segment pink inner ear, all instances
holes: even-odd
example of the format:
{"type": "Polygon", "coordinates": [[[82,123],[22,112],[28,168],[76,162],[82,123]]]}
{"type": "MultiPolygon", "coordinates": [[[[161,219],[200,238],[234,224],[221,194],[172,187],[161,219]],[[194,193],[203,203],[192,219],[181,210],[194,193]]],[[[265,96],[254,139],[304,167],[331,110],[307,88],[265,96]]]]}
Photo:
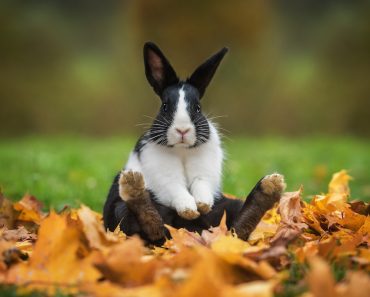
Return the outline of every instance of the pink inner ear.
{"type": "Polygon", "coordinates": [[[158,56],[153,52],[149,51],[148,56],[149,54],[149,62],[152,72],[152,74],[155,80],[158,81],[162,81],[163,79],[163,65],[161,60],[159,56],[158,56]]]}

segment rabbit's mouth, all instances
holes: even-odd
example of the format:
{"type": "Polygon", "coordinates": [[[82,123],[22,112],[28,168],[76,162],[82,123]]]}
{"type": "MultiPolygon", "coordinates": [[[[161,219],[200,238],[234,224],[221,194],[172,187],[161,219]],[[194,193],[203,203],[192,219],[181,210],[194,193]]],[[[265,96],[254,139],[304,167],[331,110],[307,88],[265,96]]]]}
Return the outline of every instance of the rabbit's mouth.
{"type": "Polygon", "coordinates": [[[179,147],[188,147],[193,146],[196,140],[193,129],[192,130],[186,133],[181,133],[175,129],[172,129],[175,131],[168,131],[167,140],[168,144],[172,146],[179,147]]]}
{"type": "Polygon", "coordinates": [[[192,143],[185,138],[182,138],[173,145],[176,147],[188,147],[193,145],[193,143],[192,143]]]}
{"type": "Polygon", "coordinates": [[[184,142],[179,142],[181,143],[178,143],[172,146],[175,147],[184,148],[188,148],[192,145],[190,145],[184,142]]]}

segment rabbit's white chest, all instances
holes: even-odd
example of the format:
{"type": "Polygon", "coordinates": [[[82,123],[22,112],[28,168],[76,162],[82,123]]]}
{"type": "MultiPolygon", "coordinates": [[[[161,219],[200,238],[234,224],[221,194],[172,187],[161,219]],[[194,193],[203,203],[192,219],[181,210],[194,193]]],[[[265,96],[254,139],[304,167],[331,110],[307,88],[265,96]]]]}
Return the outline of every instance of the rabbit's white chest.
{"type": "Polygon", "coordinates": [[[223,154],[217,133],[215,131],[208,142],[198,147],[190,149],[186,148],[172,148],[166,147],[153,143],[147,143],[139,156],[137,153],[132,153],[126,166],[126,170],[132,170],[141,172],[144,176],[146,188],[153,192],[160,203],[175,208],[191,208],[187,205],[183,206],[184,201],[194,200],[194,208],[196,199],[206,199],[207,204],[213,204],[213,197],[220,189],[223,154]],[[203,197],[192,197],[194,195],[203,197]]]}

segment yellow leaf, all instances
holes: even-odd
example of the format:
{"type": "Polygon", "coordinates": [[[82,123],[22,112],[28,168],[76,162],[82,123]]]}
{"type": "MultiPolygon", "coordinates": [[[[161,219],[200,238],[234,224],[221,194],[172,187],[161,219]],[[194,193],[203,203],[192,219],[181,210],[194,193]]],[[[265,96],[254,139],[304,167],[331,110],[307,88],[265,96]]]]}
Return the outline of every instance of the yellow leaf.
{"type": "Polygon", "coordinates": [[[329,192],[330,198],[328,199],[328,203],[337,202],[346,202],[350,194],[350,191],[348,183],[352,178],[353,177],[349,176],[346,170],[341,170],[333,175],[332,179],[329,184],[329,192]]]}
{"type": "Polygon", "coordinates": [[[200,257],[191,271],[189,278],[182,284],[178,288],[171,296],[181,297],[196,296],[218,297],[222,295],[222,290],[224,286],[232,282],[234,278],[234,275],[230,266],[215,255],[204,248],[199,248],[198,250],[200,257]]]}
{"type": "Polygon", "coordinates": [[[259,246],[275,235],[276,231],[281,220],[280,214],[278,214],[278,209],[279,208],[275,207],[266,212],[266,213],[262,219],[258,224],[256,228],[251,234],[248,239],[248,242],[253,244],[258,243],[259,246]]]}
{"type": "Polygon", "coordinates": [[[112,247],[109,251],[106,256],[101,258],[95,264],[104,276],[108,280],[128,286],[136,286],[148,284],[154,280],[156,270],[160,268],[161,263],[155,258],[145,258],[145,249],[142,241],[138,237],[134,237],[112,247]]]}
{"type": "Polygon", "coordinates": [[[43,207],[42,203],[35,198],[35,197],[28,194],[26,194],[21,200],[17,202],[13,205],[14,209],[20,212],[18,219],[19,220],[34,222],[38,224],[40,224],[41,220],[45,217],[45,215],[42,211],[42,207],[43,207]]]}
{"type": "Polygon", "coordinates": [[[90,247],[105,251],[113,244],[119,242],[119,237],[114,235],[113,233],[109,233],[105,232],[101,219],[101,215],[93,211],[89,208],[83,205],[77,211],[77,215],[81,222],[84,233],[89,242],[90,247]]]}
{"type": "Polygon", "coordinates": [[[261,278],[268,279],[274,276],[277,272],[266,262],[256,262],[244,256],[245,253],[252,252],[256,251],[255,247],[251,246],[246,242],[234,237],[229,236],[225,236],[220,238],[212,244],[212,250],[225,261],[231,264],[237,265],[261,277],[261,278]]]}

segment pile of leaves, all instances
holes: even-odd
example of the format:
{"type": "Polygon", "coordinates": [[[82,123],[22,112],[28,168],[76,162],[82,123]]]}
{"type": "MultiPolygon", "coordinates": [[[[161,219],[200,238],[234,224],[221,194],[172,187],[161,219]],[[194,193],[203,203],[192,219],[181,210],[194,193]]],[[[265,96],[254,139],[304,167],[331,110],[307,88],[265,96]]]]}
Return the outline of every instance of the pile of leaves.
{"type": "Polygon", "coordinates": [[[2,196],[0,202],[0,286],[16,285],[19,294],[36,290],[51,296],[57,292],[74,295],[103,297],[122,296],[267,296],[281,295],[323,296],[366,296],[370,290],[370,228],[369,205],[363,202],[348,202],[349,192],[348,182],[350,178],[344,170],[335,174],[330,182],[328,194],[314,196],[309,203],[302,200],[302,189],[284,194],[279,204],[267,213],[247,242],[238,239],[232,230],[227,230],[224,217],[220,225],[204,231],[200,234],[167,226],[172,236],[162,247],[147,246],[137,237],[128,237],[120,231],[107,232],[103,229],[101,215],[83,205],[78,209],[65,209],[58,213],[52,210],[47,214],[42,211],[42,204],[29,194],[14,204],[2,196]]]}

